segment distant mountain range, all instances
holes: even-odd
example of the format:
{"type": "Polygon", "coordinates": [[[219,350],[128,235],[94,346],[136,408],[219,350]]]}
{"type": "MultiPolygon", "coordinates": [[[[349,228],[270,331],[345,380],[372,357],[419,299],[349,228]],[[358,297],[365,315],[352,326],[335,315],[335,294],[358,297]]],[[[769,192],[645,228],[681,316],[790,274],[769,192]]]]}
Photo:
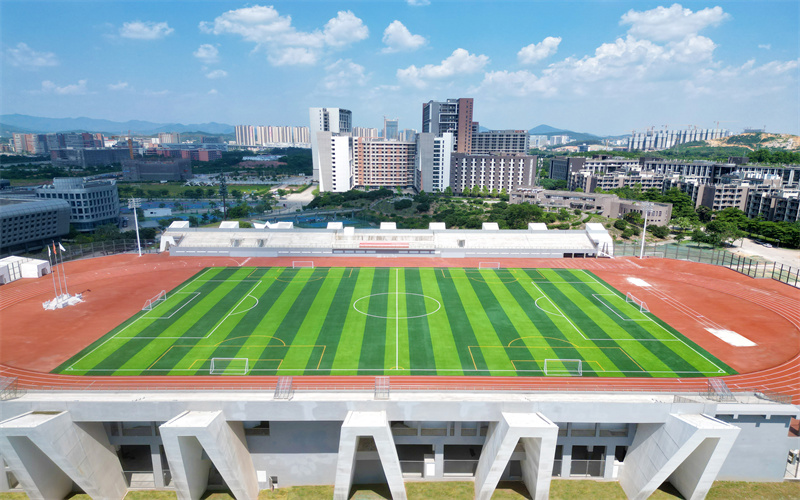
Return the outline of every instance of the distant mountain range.
{"type": "Polygon", "coordinates": [[[211,135],[233,133],[235,128],[231,125],[213,122],[197,124],[163,123],[135,120],[120,122],[82,117],[76,118],[48,118],[17,114],[0,115],[0,133],[16,132],[35,133],[68,132],[76,131],[99,132],[115,135],[124,134],[129,130],[134,133],[152,135],[161,132],[176,132],[180,133],[197,132],[204,132],[211,135]]]}
{"type": "MultiPolygon", "coordinates": [[[[121,122],[83,117],[75,118],[53,118],[39,117],[17,114],[0,115],[0,135],[6,135],[13,133],[42,133],[79,131],[100,132],[111,135],[127,134],[128,130],[134,133],[148,135],[152,135],[162,132],[176,132],[180,133],[199,132],[212,135],[219,134],[231,134],[235,131],[232,125],[214,122],[197,124],[163,123],[135,120],[121,122]]],[[[584,132],[577,132],[553,127],[542,123],[528,131],[530,135],[545,135],[549,137],[555,135],[567,135],[574,141],[586,141],[599,140],[607,138],[584,132]]],[[[480,125],[480,132],[493,130],[480,125]]]]}

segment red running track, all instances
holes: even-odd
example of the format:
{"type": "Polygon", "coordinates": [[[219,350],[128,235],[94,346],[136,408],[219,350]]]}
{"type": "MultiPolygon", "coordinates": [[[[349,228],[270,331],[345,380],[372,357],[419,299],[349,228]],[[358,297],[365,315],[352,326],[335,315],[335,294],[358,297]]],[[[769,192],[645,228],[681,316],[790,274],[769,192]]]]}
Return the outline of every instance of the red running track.
{"type": "MultiPolygon", "coordinates": [[[[49,276],[38,280],[22,280],[0,287],[0,376],[17,377],[20,388],[132,389],[274,389],[278,377],[255,376],[237,377],[184,376],[94,377],[59,375],[47,373],[140,310],[144,302],[162,290],[169,290],[193,276],[199,269],[210,266],[290,266],[292,258],[171,257],[167,254],[141,256],[126,254],[70,262],[65,265],[70,293],[82,292],[85,303],[55,311],[43,311],[41,303],[53,297],[53,281],[49,276]]],[[[668,259],[619,258],[615,259],[500,259],[502,267],[588,269],[622,292],[630,292],[646,302],[652,312],[740,373],[723,378],[731,389],[754,389],[791,395],[795,403],[800,403],[800,290],[772,280],[750,278],[725,268],[668,259]],[[735,347],[710,334],[705,328],[732,329],[757,343],[754,347],[735,347]],[[641,287],[628,280],[635,277],[652,286],[641,287]]],[[[391,376],[392,389],[671,391],[682,392],[704,391],[707,379],[504,377],[443,377],[391,376]]],[[[333,257],[313,259],[316,266],[425,267],[477,267],[481,259],[333,257]]],[[[373,390],[374,376],[295,376],[294,389],[347,390],[373,390]]]]}

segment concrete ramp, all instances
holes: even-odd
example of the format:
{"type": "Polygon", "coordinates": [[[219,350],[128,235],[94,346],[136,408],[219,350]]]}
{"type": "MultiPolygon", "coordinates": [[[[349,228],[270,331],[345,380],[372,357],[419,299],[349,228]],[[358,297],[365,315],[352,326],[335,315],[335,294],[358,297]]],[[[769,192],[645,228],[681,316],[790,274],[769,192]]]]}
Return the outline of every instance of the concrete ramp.
{"type": "Polygon", "coordinates": [[[53,412],[33,411],[0,423],[0,452],[25,491],[32,500],[47,500],[63,498],[71,492],[73,481],[92,498],[121,499],[127,494],[127,487],[119,460],[109,442],[102,423],[74,423],[67,411],[53,412]]]}
{"type": "Polygon", "coordinates": [[[542,500],[548,498],[558,431],[558,426],[539,413],[503,413],[500,421],[491,425],[489,432],[480,457],[475,476],[475,498],[479,500],[490,500],[518,442],[522,442],[525,452],[525,459],[521,462],[523,480],[533,499],[542,500]]]}
{"type": "Polygon", "coordinates": [[[740,431],[739,428],[706,415],[698,414],[676,415],[672,413],[664,424],[639,424],[633,444],[628,451],[621,470],[619,481],[629,499],[645,500],[667,479],[687,500],[703,499],[708,492],[740,431]]]}
{"type": "Polygon", "coordinates": [[[334,493],[334,500],[347,500],[352,484],[355,467],[358,438],[371,436],[374,440],[393,500],[403,500],[407,498],[403,480],[401,467],[391,430],[384,411],[376,412],[349,411],[342,427],[340,437],[334,493]]]}
{"type": "Polygon", "coordinates": [[[207,490],[209,472],[212,462],[237,500],[257,500],[259,489],[256,472],[246,444],[242,422],[227,422],[222,412],[188,411],[163,424],[159,428],[177,495],[180,500],[198,500],[207,490]],[[208,458],[203,458],[203,451],[208,458]]]}

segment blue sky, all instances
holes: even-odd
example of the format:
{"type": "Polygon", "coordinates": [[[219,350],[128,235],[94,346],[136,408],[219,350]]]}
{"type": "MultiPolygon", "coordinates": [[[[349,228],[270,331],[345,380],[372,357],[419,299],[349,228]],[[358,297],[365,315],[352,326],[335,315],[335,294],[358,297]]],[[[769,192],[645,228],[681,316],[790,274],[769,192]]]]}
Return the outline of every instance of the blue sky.
{"type": "Polygon", "coordinates": [[[2,41],[2,112],[54,117],[76,117],[192,123],[211,121],[259,125],[308,125],[308,107],[342,107],[352,110],[355,126],[381,127],[383,115],[400,120],[400,128],[421,128],[421,103],[460,97],[474,97],[474,119],[491,128],[525,129],[541,124],[605,135],[655,128],[714,127],[716,122],[733,130],[766,126],[768,131],[800,134],[800,3],[796,0],[703,2],[533,1],[379,0],[346,2],[321,0],[263,3],[200,1],[3,1],[0,7],[2,41]]]}

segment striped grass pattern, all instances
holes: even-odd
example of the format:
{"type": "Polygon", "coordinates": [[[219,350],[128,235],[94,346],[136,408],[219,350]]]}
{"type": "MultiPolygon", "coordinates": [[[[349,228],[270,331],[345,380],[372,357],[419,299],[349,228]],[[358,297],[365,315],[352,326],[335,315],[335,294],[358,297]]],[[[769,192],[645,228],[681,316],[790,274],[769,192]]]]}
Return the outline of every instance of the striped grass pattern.
{"type": "Polygon", "coordinates": [[[214,375],[242,375],[246,363],[248,375],[447,375],[544,376],[545,360],[557,367],[560,360],[580,360],[583,377],[704,377],[728,375],[734,371],[652,314],[625,300],[625,296],[586,270],[542,269],[389,268],[235,268],[208,268],[167,294],[168,298],[151,309],[140,312],[57,368],[54,372],[79,375],[209,375],[212,359],[236,360],[229,370],[216,368],[214,375]]]}

